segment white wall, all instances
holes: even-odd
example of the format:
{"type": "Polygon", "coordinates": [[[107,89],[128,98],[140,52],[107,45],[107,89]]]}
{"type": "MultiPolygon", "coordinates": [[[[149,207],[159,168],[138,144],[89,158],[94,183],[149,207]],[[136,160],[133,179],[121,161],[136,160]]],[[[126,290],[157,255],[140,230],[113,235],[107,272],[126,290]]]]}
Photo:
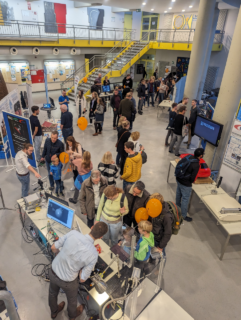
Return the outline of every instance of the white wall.
{"type": "Polygon", "coordinates": [[[216,80],[215,87],[220,87],[225,67],[230,47],[236,23],[239,10],[240,9],[236,9],[232,10],[228,10],[228,12],[227,16],[224,30],[225,32],[223,43],[223,47],[222,51],[218,52],[212,52],[209,64],[209,66],[212,66],[219,67],[218,75],[216,80]]]}
{"type": "Polygon", "coordinates": [[[132,17],[132,29],[135,29],[136,31],[135,35],[135,39],[140,39],[141,35],[141,31],[142,17],[142,12],[133,12],[132,17]]]}

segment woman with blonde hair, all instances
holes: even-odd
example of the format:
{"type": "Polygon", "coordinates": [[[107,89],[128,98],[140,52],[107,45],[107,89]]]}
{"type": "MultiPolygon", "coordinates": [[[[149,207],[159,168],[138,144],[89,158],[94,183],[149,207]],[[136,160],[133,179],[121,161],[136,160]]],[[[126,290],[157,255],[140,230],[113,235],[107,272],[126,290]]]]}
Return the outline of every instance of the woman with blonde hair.
{"type": "Polygon", "coordinates": [[[117,129],[117,135],[122,128],[122,123],[128,119],[124,116],[121,116],[119,119],[117,129]]]}
{"type": "MultiPolygon", "coordinates": [[[[70,136],[66,138],[66,152],[67,154],[68,152],[70,161],[72,164],[73,173],[74,183],[78,175],[78,171],[76,166],[73,165],[73,160],[75,160],[77,158],[81,158],[82,156],[82,148],[80,144],[80,143],[77,142],[73,136],[70,136]]],[[[71,191],[75,190],[75,187],[74,187],[70,189],[71,191]]]]}
{"type": "Polygon", "coordinates": [[[122,231],[122,224],[123,226],[122,217],[129,212],[128,205],[128,201],[122,189],[116,187],[113,185],[105,188],[100,201],[97,212],[96,220],[95,224],[101,221],[106,223],[108,227],[108,231],[103,237],[103,241],[109,245],[109,240],[111,240],[111,246],[117,244],[119,239],[118,240],[119,235],[122,231]]]}
{"type": "Polygon", "coordinates": [[[105,153],[101,161],[98,166],[98,170],[101,172],[102,176],[106,177],[107,181],[108,181],[108,185],[115,185],[116,183],[115,179],[119,178],[118,177],[118,168],[114,161],[112,157],[112,153],[109,151],[105,153]]]}
{"type": "Polygon", "coordinates": [[[90,152],[86,151],[85,151],[82,158],[77,158],[71,162],[76,166],[78,171],[78,175],[75,181],[75,189],[74,196],[73,198],[69,198],[69,201],[75,204],[77,203],[78,198],[80,189],[83,182],[85,180],[89,178],[91,174],[91,170],[93,169],[93,165],[91,161],[91,156],[90,152]]]}

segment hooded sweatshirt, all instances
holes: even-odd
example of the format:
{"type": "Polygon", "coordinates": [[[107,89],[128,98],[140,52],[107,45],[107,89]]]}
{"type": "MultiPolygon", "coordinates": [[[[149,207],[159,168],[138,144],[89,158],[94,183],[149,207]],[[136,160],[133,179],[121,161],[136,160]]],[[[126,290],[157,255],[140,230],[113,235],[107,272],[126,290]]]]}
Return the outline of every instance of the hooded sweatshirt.
{"type": "Polygon", "coordinates": [[[138,242],[136,246],[136,249],[134,255],[135,258],[140,261],[145,261],[149,259],[150,255],[151,248],[154,247],[154,236],[152,232],[150,232],[149,238],[142,236],[141,237],[138,242]]]}
{"type": "Polygon", "coordinates": [[[137,152],[134,153],[136,154],[130,155],[126,158],[126,162],[125,162],[123,174],[121,177],[124,180],[128,182],[134,182],[138,181],[141,177],[142,158],[141,154],[137,152]]]}

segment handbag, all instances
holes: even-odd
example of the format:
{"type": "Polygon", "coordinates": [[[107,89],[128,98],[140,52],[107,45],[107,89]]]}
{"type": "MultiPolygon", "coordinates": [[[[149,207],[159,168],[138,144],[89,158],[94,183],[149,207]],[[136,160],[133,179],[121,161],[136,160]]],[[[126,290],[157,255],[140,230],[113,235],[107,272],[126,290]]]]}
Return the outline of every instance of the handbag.
{"type": "Polygon", "coordinates": [[[82,185],[83,181],[89,178],[91,174],[91,170],[90,172],[84,175],[78,175],[76,179],[75,180],[74,184],[77,189],[80,190],[82,185]]]}
{"type": "MultiPolygon", "coordinates": [[[[67,180],[71,178],[73,178],[73,170],[71,162],[70,161],[68,162],[63,164],[63,166],[61,172],[61,179],[62,181],[67,180]]],[[[64,161],[65,163],[65,159],[64,157],[64,161]]]]}
{"type": "Polygon", "coordinates": [[[183,124],[182,131],[182,137],[185,137],[188,133],[188,127],[186,125],[186,117],[184,116],[183,124]]]}
{"type": "Polygon", "coordinates": [[[126,131],[124,132],[123,133],[119,139],[115,146],[117,148],[118,145],[123,135],[127,132],[129,131],[126,131]]]}

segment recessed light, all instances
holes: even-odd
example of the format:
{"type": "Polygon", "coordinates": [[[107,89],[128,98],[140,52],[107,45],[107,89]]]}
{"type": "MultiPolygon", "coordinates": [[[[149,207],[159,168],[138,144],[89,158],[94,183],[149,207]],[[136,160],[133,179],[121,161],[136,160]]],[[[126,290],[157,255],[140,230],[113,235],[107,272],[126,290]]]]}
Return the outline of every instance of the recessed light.
{"type": "Polygon", "coordinates": [[[185,10],[182,10],[182,12],[185,12],[185,10]]]}
{"type": "Polygon", "coordinates": [[[173,7],[169,7],[169,10],[173,9],[171,8],[173,7]]]}
{"type": "Polygon", "coordinates": [[[146,5],[145,1],[144,3],[143,1],[142,5],[146,5]]]}
{"type": "Polygon", "coordinates": [[[172,0],[172,2],[175,2],[177,0],[172,0]]]}
{"type": "Polygon", "coordinates": [[[164,13],[167,13],[167,11],[164,11],[164,13]]]}
{"type": "Polygon", "coordinates": [[[190,5],[189,8],[192,8],[194,6],[190,5]]]}
{"type": "Polygon", "coordinates": [[[154,9],[151,9],[151,11],[154,11],[154,9]]]}

